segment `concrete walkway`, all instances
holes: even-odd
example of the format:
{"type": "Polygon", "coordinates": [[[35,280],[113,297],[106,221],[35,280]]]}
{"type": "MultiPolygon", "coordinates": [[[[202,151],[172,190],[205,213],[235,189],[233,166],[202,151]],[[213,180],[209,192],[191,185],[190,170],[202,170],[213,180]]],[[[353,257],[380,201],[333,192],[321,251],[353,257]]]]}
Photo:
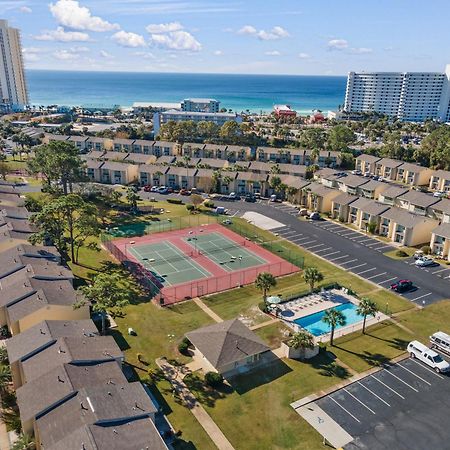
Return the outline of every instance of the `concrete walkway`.
{"type": "Polygon", "coordinates": [[[216,322],[218,323],[223,322],[223,319],[219,316],[203,302],[200,298],[197,297],[193,299],[193,300],[200,308],[216,322]]]}
{"type": "Polygon", "coordinates": [[[3,450],[9,450],[10,448],[10,444],[7,429],[5,424],[0,420],[0,449],[3,450]]]}
{"type": "Polygon", "coordinates": [[[189,409],[209,436],[219,450],[234,450],[234,448],[210,416],[187,387],[183,380],[184,375],[186,375],[184,366],[177,368],[170,364],[167,360],[161,358],[156,360],[156,363],[163,372],[166,378],[172,385],[177,394],[179,395],[183,402],[189,409]]]}
{"type": "Polygon", "coordinates": [[[250,327],[251,328],[249,329],[253,331],[264,327],[280,321],[278,318],[273,318],[269,320],[264,322],[250,327]]]}

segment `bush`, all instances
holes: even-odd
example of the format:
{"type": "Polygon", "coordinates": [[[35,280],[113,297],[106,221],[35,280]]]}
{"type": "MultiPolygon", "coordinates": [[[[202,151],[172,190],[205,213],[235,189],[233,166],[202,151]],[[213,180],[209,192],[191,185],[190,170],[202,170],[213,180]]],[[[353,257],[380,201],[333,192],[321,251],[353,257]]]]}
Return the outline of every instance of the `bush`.
{"type": "Polygon", "coordinates": [[[175,198],[168,198],[167,201],[168,203],[181,205],[182,203],[183,205],[183,201],[181,199],[175,198]]]}
{"type": "Polygon", "coordinates": [[[342,217],[339,217],[339,221],[340,223],[344,223],[345,221],[344,217],[340,216],[342,217]]]}
{"type": "Polygon", "coordinates": [[[267,313],[267,306],[265,302],[263,301],[258,304],[259,309],[263,312],[266,313],[267,313]]]}
{"type": "Polygon", "coordinates": [[[216,387],[221,385],[223,383],[223,379],[222,375],[216,372],[207,372],[205,376],[205,380],[207,384],[208,385],[212,387],[216,387]]]}
{"type": "Polygon", "coordinates": [[[194,211],[195,208],[194,205],[190,204],[187,204],[186,207],[186,209],[190,212],[194,211]]]}
{"type": "Polygon", "coordinates": [[[178,350],[181,354],[186,355],[188,354],[188,351],[189,347],[191,344],[188,338],[184,337],[182,341],[180,342],[178,346],[178,350]]]}
{"type": "Polygon", "coordinates": [[[210,208],[214,208],[214,206],[215,206],[213,201],[209,200],[207,200],[203,203],[205,207],[210,208]]]}
{"type": "Polygon", "coordinates": [[[376,222],[369,222],[367,226],[367,230],[370,234],[374,234],[376,231],[377,226],[376,222]]]}
{"type": "Polygon", "coordinates": [[[429,255],[431,252],[431,247],[426,245],[426,246],[421,247],[421,252],[422,250],[425,255],[429,255]]]}
{"type": "Polygon", "coordinates": [[[395,254],[398,257],[407,257],[409,256],[408,253],[407,253],[403,250],[397,250],[395,254]]]}

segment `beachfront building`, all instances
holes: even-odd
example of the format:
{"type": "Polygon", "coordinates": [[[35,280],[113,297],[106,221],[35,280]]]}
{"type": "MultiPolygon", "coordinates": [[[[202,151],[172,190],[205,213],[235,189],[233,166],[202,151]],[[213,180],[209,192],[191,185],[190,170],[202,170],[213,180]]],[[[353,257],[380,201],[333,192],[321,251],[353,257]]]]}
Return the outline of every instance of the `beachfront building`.
{"type": "Polygon", "coordinates": [[[160,130],[161,126],[171,121],[179,122],[183,121],[204,122],[202,121],[212,122],[221,127],[228,121],[234,121],[238,123],[242,123],[242,117],[237,114],[231,113],[224,113],[216,112],[212,113],[208,112],[194,112],[186,111],[170,110],[165,112],[155,113],[153,117],[153,123],[154,133],[156,137],[160,130]]]}
{"type": "Polygon", "coordinates": [[[407,121],[418,121],[422,122],[428,119],[440,120],[446,122],[450,120],[450,64],[444,73],[433,72],[350,72],[348,75],[344,108],[344,113],[377,113],[407,121]]]}
{"type": "Polygon", "coordinates": [[[7,20],[0,20],[0,104],[3,110],[7,111],[12,110],[20,110],[29,103],[28,95],[23,63],[21,39],[19,30],[15,28],[9,27],[7,20]]]}
{"type": "Polygon", "coordinates": [[[215,99],[207,98],[191,98],[189,99],[184,99],[181,103],[181,110],[187,112],[197,112],[218,113],[220,110],[220,101],[215,99]]]}
{"type": "Polygon", "coordinates": [[[279,118],[288,118],[292,117],[292,118],[296,117],[297,113],[296,111],[291,109],[290,105],[275,105],[274,108],[274,112],[276,117],[279,118]]]}

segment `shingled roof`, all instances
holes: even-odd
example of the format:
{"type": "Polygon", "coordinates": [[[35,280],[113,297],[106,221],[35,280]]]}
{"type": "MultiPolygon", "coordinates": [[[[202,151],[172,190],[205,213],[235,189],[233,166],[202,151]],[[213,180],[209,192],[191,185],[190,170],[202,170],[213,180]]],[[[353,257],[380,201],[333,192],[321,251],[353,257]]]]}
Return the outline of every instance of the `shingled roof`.
{"type": "Polygon", "coordinates": [[[237,319],[233,319],[201,328],[193,331],[186,334],[187,337],[215,368],[218,369],[229,364],[245,359],[249,356],[262,353],[268,351],[269,347],[255,334],[240,321],[237,319]]]}

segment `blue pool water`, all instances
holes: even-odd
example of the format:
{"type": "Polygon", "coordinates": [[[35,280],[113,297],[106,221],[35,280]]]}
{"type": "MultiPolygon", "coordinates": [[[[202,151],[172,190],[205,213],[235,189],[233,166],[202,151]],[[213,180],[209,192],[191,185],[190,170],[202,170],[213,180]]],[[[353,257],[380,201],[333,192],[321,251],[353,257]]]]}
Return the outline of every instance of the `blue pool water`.
{"type": "MultiPolygon", "coordinates": [[[[330,332],[330,327],[321,320],[327,311],[325,310],[294,320],[294,322],[315,336],[319,336],[330,332]]],[[[357,314],[357,306],[349,302],[330,309],[335,309],[341,311],[344,315],[346,319],[346,324],[343,326],[348,326],[363,320],[363,317],[357,314]]],[[[343,328],[338,325],[335,329],[343,328]]]]}

